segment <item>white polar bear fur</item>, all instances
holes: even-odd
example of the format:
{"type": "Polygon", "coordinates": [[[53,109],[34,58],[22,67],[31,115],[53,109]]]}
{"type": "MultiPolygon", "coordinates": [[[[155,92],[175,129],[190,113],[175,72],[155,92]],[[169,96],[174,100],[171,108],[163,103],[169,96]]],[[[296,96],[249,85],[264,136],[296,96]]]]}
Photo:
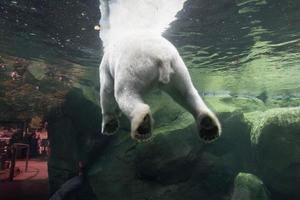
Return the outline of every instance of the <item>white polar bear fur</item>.
{"type": "Polygon", "coordinates": [[[119,108],[131,121],[131,135],[133,137],[141,121],[146,114],[151,114],[149,106],[142,99],[143,95],[153,88],[158,87],[166,92],[177,102],[189,111],[197,121],[201,120],[201,116],[208,115],[215,121],[220,134],[220,125],[214,114],[210,111],[201,98],[192,83],[190,76],[186,67],[176,48],[168,41],[160,35],[150,34],[146,32],[134,32],[122,36],[108,46],[106,48],[100,67],[100,75],[101,87],[100,91],[102,114],[103,118],[102,129],[108,121],[117,116],[116,111],[119,108]]]}

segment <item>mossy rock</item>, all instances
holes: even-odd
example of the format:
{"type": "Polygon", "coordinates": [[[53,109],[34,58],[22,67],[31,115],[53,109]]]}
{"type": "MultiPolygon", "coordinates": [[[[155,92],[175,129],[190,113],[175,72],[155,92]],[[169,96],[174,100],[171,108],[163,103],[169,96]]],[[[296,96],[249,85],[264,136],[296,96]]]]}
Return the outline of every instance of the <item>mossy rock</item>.
{"type": "Polygon", "coordinates": [[[218,113],[217,115],[219,119],[222,126],[222,134],[220,138],[214,142],[208,145],[204,145],[204,151],[212,154],[218,157],[224,165],[226,165],[230,168],[236,173],[242,170],[248,170],[252,168],[253,158],[251,148],[250,135],[251,127],[245,118],[243,113],[239,111],[229,112],[218,113]]]}
{"type": "Polygon", "coordinates": [[[193,172],[196,162],[197,155],[202,145],[197,138],[197,135],[192,131],[193,127],[189,127],[185,129],[173,131],[167,135],[161,134],[157,134],[150,143],[138,143],[131,139],[128,132],[120,132],[115,135],[113,140],[99,155],[97,161],[90,170],[89,177],[92,186],[95,193],[99,199],[108,199],[112,200],[123,199],[130,199],[159,198],[162,194],[164,199],[172,199],[173,191],[169,194],[163,194],[163,191],[175,184],[180,184],[188,181],[193,172]]]}
{"type": "Polygon", "coordinates": [[[235,111],[246,113],[246,112],[250,112],[256,110],[265,110],[266,108],[264,102],[257,98],[253,98],[240,96],[233,96],[227,95],[229,96],[205,96],[204,98],[208,105],[216,112],[221,112],[219,113],[228,112],[237,112],[235,111]]]}
{"type": "Polygon", "coordinates": [[[250,143],[249,126],[245,121],[242,113],[238,112],[231,113],[226,113],[218,114],[223,125],[223,135],[216,141],[210,144],[206,144],[202,142],[196,132],[196,128],[193,119],[188,123],[193,124],[183,128],[172,129],[165,128],[163,132],[156,132],[152,141],[148,143],[138,143],[131,139],[129,135],[129,131],[121,131],[112,137],[112,141],[96,155],[94,164],[89,171],[89,178],[92,187],[98,199],[107,200],[130,199],[162,199],[166,200],[199,199],[199,198],[215,200],[226,199],[229,195],[235,176],[240,170],[245,169],[249,162],[250,152],[250,143]]]}
{"type": "Polygon", "coordinates": [[[207,192],[211,193],[218,194],[220,199],[227,195],[230,191],[236,175],[239,171],[252,169],[253,158],[251,149],[250,136],[250,127],[244,117],[243,113],[239,111],[229,112],[217,113],[219,119],[222,126],[222,133],[221,137],[212,143],[203,145],[202,154],[198,164],[196,177],[202,181],[203,187],[207,192]]]}
{"type": "Polygon", "coordinates": [[[234,183],[234,189],[233,194],[231,200],[269,200],[268,192],[262,181],[256,176],[252,174],[246,173],[239,173],[236,177],[234,183]]]}
{"type": "Polygon", "coordinates": [[[270,189],[278,193],[288,195],[300,197],[300,176],[299,172],[300,154],[300,107],[295,107],[293,108],[278,108],[269,110],[265,112],[256,112],[247,114],[247,119],[252,123],[253,127],[251,133],[251,141],[254,148],[257,165],[257,169],[261,178],[270,189]]]}
{"type": "Polygon", "coordinates": [[[148,144],[141,144],[137,146],[137,151],[135,159],[136,172],[140,179],[144,179],[150,181],[155,181],[162,184],[173,184],[187,180],[191,175],[196,162],[195,162],[202,144],[197,137],[191,125],[187,129],[173,131],[166,135],[161,134],[154,138],[154,140],[148,144]]]}
{"type": "Polygon", "coordinates": [[[284,98],[272,99],[271,99],[267,102],[267,106],[270,107],[274,108],[275,107],[296,107],[300,106],[300,98],[292,97],[288,96],[284,98]]]}

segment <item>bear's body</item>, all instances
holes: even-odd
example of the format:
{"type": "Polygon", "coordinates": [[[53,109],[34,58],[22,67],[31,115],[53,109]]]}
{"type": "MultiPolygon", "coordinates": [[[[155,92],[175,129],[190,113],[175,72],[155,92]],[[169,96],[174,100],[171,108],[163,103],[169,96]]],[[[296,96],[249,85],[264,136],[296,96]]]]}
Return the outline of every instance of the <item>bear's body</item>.
{"type": "Polygon", "coordinates": [[[143,95],[153,88],[160,88],[166,92],[177,102],[189,111],[194,117],[197,123],[200,137],[207,141],[211,141],[220,135],[221,128],[217,118],[207,107],[194,87],[187,69],[176,48],[168,41],[160,35],[150,32],[136,31],[134,32],[128,32],[116,38],[105,47],[105,52],[100,67],[100,95],[103,121],[102,122],[102,133],[109,135],[115,133],[118,129],[118,110],[120,109],[131,121],[131,136],[136,139],[144,141],[150,139],[152,132],[152,118],[150,108],[143,100],[143,95]]]}

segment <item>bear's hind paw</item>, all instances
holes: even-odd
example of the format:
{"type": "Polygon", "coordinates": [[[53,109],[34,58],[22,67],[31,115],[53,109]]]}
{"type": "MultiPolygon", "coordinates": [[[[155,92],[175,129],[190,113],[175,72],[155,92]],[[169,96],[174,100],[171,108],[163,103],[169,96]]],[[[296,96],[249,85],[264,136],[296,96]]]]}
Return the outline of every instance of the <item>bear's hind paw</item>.
{"type": "Polygon", "coordinates": [[[209,143],[217,139],[221,134],[221,128],[218,120],[215,116],[205,115],[201,117],[200,122],[198,126],[198,130],[200,138],[209,143]]]}
{"type": "Polygon", "coordinates": [[[118,131],[119,127],[119,123],[117,119],[112,119],[106,123],[105,124],[103,129],[102,132],[103,135],[112,135],[116,133],[118,131]]]}
{"type": "Polygon", "coordinates": [[[148,113],[143,119],[136,130],[132,135],[133,139],[135,139],[139,141],[140,142],[147,142],[151,141],[152,137],[152,122],[151,117],[148,113]]]}

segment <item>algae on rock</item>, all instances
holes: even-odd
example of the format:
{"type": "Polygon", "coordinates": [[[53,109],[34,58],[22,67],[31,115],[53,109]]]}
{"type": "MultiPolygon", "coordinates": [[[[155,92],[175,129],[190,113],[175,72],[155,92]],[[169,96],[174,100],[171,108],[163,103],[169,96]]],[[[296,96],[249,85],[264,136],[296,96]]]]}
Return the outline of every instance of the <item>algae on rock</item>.
{"type": "Polygon", "coordinates": [[[252,174],[246,173],[239,173],[236,177],[234,183],[234,187],[233,194],[231,200],[269,200],[268,193],[263,183],[259,178],[252,174]]]}
{"type": "Polygon", "coordinates": [[[282,194],[300,197],[299,190],[300,192],[300,174],[298,173],[300,160],[300,107],[295,107],[293,108],[279,108],[271,109],[265,112],[256,112],[247,114],[246,117],[252,125],[251,140],[254,149],[258,173],[267,186],[272,190],[282,194]]]}

